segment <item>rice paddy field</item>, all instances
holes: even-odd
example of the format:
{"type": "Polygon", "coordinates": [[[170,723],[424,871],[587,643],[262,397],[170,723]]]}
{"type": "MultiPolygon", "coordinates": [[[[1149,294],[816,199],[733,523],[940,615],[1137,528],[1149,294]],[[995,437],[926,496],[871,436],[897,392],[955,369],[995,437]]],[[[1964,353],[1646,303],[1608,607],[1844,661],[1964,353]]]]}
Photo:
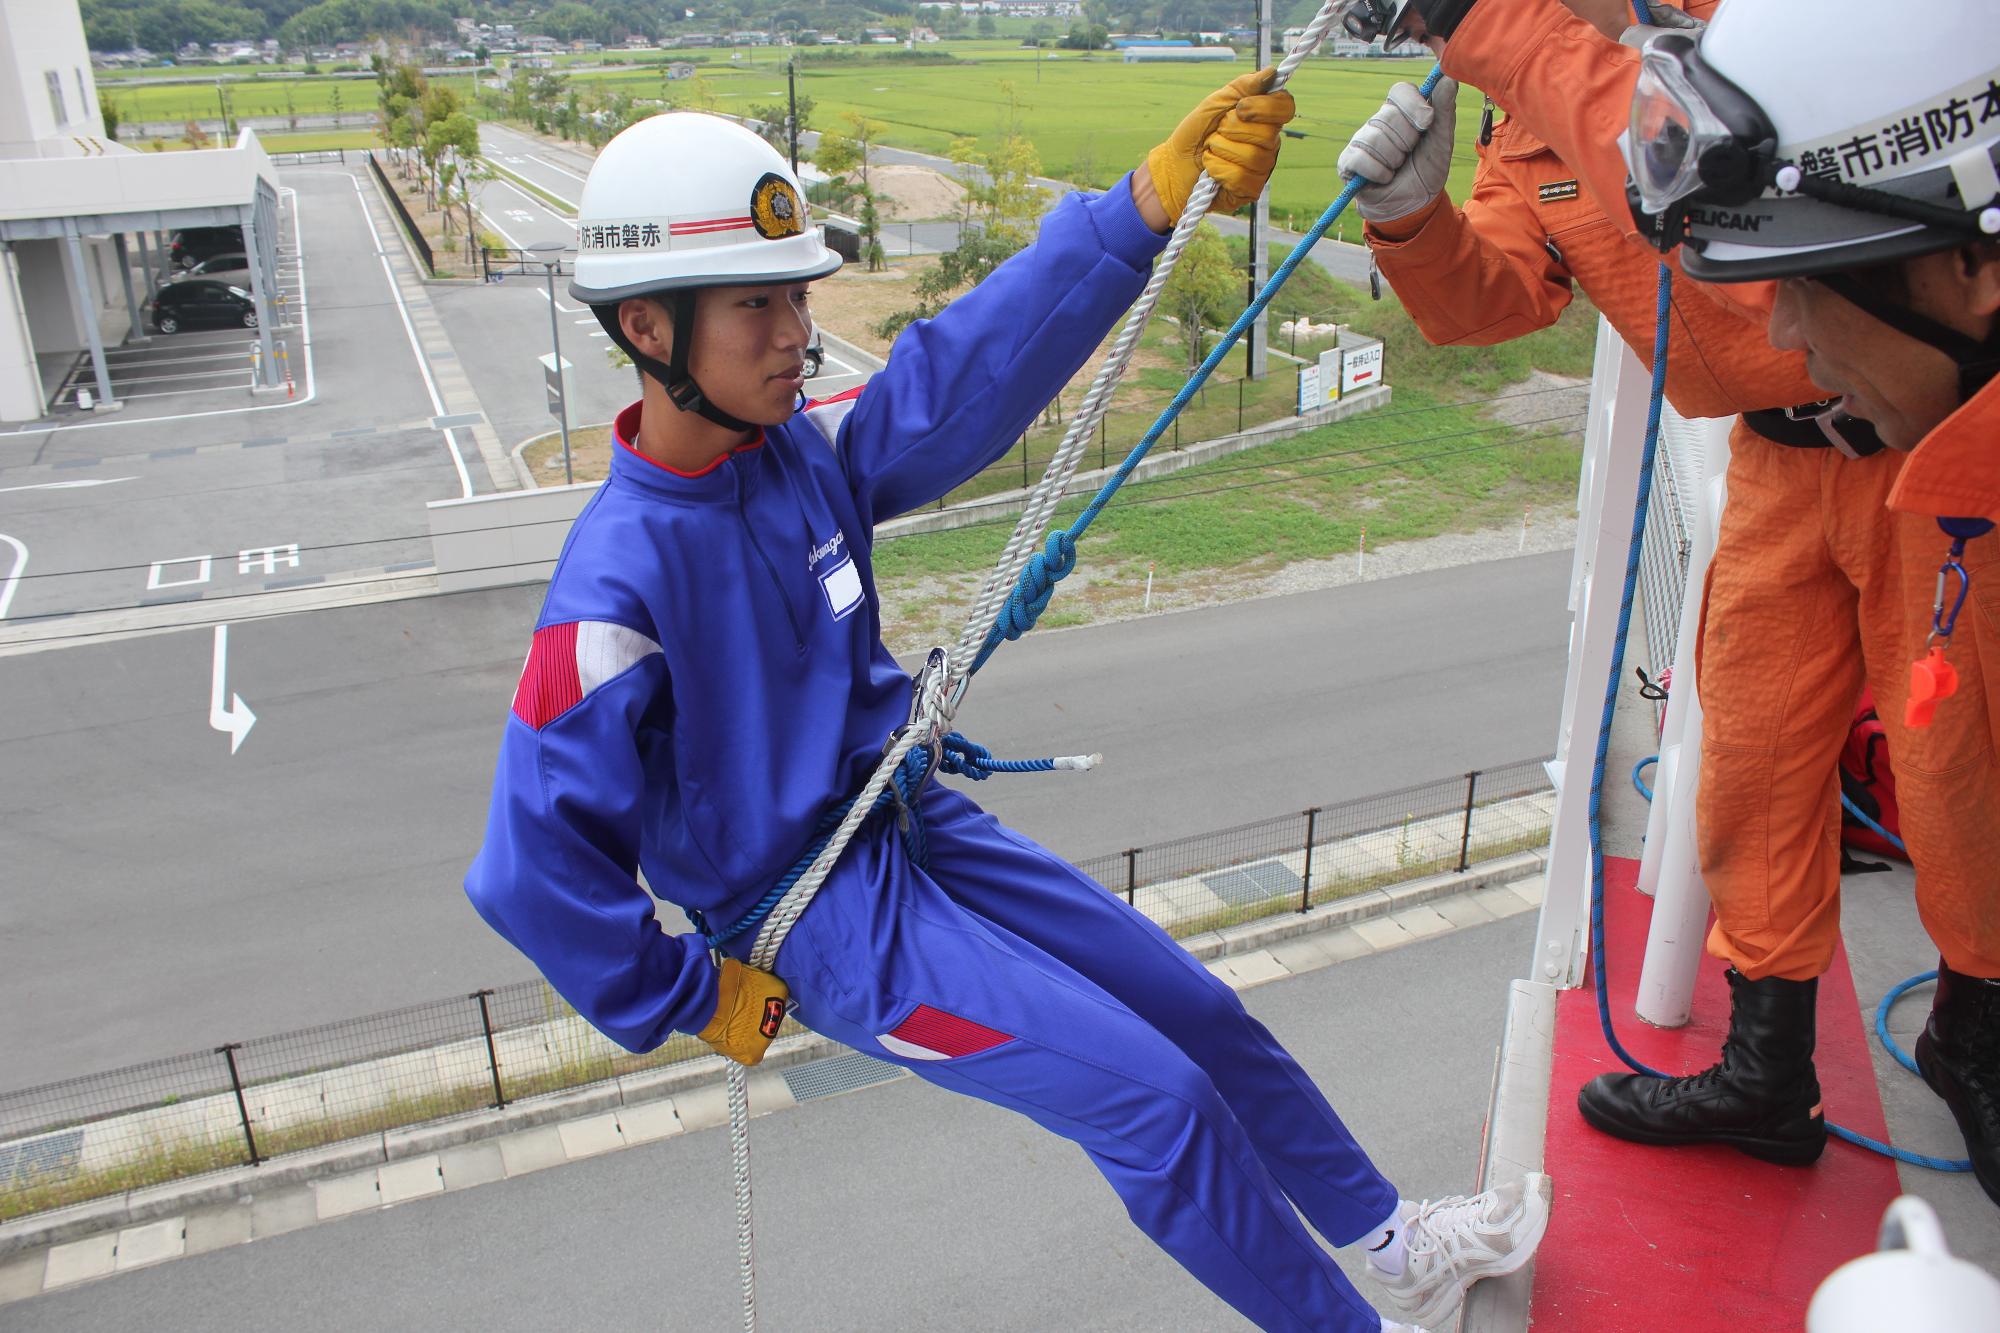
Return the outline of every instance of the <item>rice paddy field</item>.
{"type": "MultiPolygon", "coordinates": [[[[1204,94],[1252,67],[1246,58],[1232,63],[1127,65],[1114,53],[1038,52],[1004,41],[943,42],[923,50],[935,63],[909,59],[898,52],[840,48],[833,59],[803,47],[798,68],[798,92],[814,99],[813,127],[838,128],[844,112],[859,111],[883,124],[882,144],[943,155],[960,135],[991,145],[1013,120],[1039,151],[1043,174],[1102,187],[1136,164],[1204,94]]],[[[1314,59],[1299,70],[1291,85],[1300,111],[1291,127],[1306,137],[1287,140],[1272,188],[1274,219],[1303,228],[1339,190],[1335,162],[1351,133],[1379,106],[1388,86],[1398,80],[1421,81],[1429,61],[1314,59]]],[[[605,53],[603,68],[572,68],[569,76],[580,89],[621,90],[639,99],[699,100],[731,115],[784,100],[784,48],[749,49],[605,53]],[[699,78],[666,83],[660,75],[665,61],[694,60],[699,78]]],[[[324,114],[336,110],[363,112],[375,104],[372,80],[298,76],[224,79],[231,110],[236,117],[324,114]]],[[[105,86],[127,121],[211,120],[219,113],[215,83],[105,86]]],[[[1479,100],[1462,94],[1451,186],[1455,198],[1464,199],[1473,171],[1479,100]]],[[[472,77],[450,76],[443,80],[470,100],[472,77]]]]}
{"type": "MultiPolygon", "coordinates": [[[[902,60],[800,61],[798,93],[814,98],[813,128],[838,128],[842,113],[857,110],[884,124],[881,143],[943,155],[957,136],[973,136],[990,145],[1013,117],[1039,152],[1043,174],[1102,187],[1133,166],[1209,91],[1252,68],[1247,58],[1231,64],[1125,64],[1111,53],[1042,52],[982,44],[969,50],[955,47],[953,63],[923,64],[902,60]]],[[[1353,131],[1379,107],[1389,85],[1401,79],[1419,83],[1429,68],[1428,60],[1321,60],[1307,62],[1290,84],[1300,110],[1291,127],[1307,137],[1286,140],[1272,188],[1273,217],[1282,225],[1289,215],[1302,228],[1339,191],[1335,161],[1353,131]]],[[[736,115],[785,98],[784,66],[770,50],[751,60],[710,59],[699,75],[717,110],[736,115]]],[[[1458,120],[1451,186],[1454,197],[1463,200],[1471,179],[1480,102],[1468,93],[1458,120]]],[[[661,84],[656,71],[577,72],[575,83],[618,86],[638,97],[659,97],[661,84]]],[[[672,86],[684,98],[692,94],[683,81],[672,86]]]]}

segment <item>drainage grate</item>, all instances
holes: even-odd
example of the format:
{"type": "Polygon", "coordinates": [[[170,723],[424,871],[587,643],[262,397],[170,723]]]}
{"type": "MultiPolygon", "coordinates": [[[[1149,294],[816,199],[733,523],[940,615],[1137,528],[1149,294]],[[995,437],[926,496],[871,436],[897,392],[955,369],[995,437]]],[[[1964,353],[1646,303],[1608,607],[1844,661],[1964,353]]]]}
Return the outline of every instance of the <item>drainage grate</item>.
{"type": "Polygon", "coordinates": [[[795,1099],[800,1101],[842,1093],[886,1082],[906,1075],[907,1071],[859,1052],[851,1052],[785,1069],[782,1074],[795,1099]]]}
{"type": "Polygon", "coordinates": [[[65,1178],[72,1174],[80,1157],[84,1131],[79,1128],[40,1138],[0,1145],[0,1184],[16,1187],[29,1186],[49,1177],[65,1178]]]}
{"type": "Polygon", "coordinates": [[[1247,906],[1275,897],[1297,896],[1300,886],[1299,877],[1278,861],[1266,861],[1203,876],[1201,881],[1229,906],[1247,906]]]}

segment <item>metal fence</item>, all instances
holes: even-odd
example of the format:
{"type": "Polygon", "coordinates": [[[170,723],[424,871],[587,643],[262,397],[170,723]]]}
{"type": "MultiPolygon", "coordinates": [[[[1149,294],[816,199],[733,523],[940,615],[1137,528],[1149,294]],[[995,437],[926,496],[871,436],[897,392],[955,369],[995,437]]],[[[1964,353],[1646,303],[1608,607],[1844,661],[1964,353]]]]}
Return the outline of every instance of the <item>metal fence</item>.
{"type": "Polygon", "coordinates": [[[400,194],[383,170],[376,154],[370,150],[367,156],[373,174],[423,261],[427,274],[435,275],[436,265],[430,244],[409,212],[400,194]]]}
{"type": "MultiPolygon", "coordinates": [[[[1675,412],[1670,404],[1663,404],[1659,449],[1656,454],[1654,486],[1642,548],[1640,574],[1646,646],[1637,656],[1656,680],[1671,668],[1675,657],[1692,547],[1692,525],[1697,519],[1703,468],[1703,445],[1699,429],[1675,412]]],[[[1657,705],[1663,716],[1664,702],[1657,705]]]]}
{"type": "MultiPolygon", "coordinates": [[[[508,276],[522,275],[544,278],[547,274],[547,266],[535,252],[509,247],[482,247],[481,254],[482,277],[485,282],[492,282],[508,276]]],[[[563,250],[555,271],[557,276],[573,276],[577,251],[563,250]]]]}
{"type": "MultiPolygon", "coordinates": [[[[448,999],[0,1094],[0,1221],[176,1179],[264,1161],[369,1135],[562,1092],[642,1070],[677,1064],[708,1053],[696,1039],[681,1034],[644,1056],[627,1052],[596,1032],[542,981],[529,981],[448,999]]],[[[1313,905],[1547,843],[1549,780],[1537,759],[1082,862],[1084,871],[1180,936],[1313,905]]]]}
{"type": "Polygon", "coordinates": [[[298,165],[332,163],[345,163],[345,149],[331,149],[274,153],[270,155],[274,165],[298,165]]]}

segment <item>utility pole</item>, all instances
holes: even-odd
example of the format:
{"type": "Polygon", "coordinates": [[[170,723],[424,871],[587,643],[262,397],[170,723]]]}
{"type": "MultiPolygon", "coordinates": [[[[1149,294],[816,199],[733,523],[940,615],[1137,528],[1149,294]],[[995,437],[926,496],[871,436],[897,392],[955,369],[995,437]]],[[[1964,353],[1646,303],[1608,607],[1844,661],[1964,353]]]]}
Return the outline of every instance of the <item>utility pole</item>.
{"type": "MultiPolygon", "coordinates": [[[[1249,229],[1249,283],[1252,296],[1264,286],[1269,277],[1269,268],[1266,237],[1270,226],[1268,181],[1255,203],[1249,229]]],[[[1245,376],[1254,380],[1263,378],[1268,368],[1268,315],[1261,311],[1249,327],[1245,345],[1245,376]]],[[[1255,67],[1260,69],[1273,62],[1274,38],[1271,0],[1259,0],[1257,26],[1255,67]]]]}
{"type": "Polygon", "coordinates": [[[788,119],[789,149],[791,170],[795,178],[798,172],[798,119],[796,107],[795,57],[789,57],[787,67],[788,119]]]}
{"type": "Polygon", "coordinates": [[[561,356],[554,279],[565,248],[561,241],[536,243],[526,248],[544,265],[547,282],[547,291],[550,308],[553,358],[565,471],[565,484],[574,484],[573,467],[567,415],[567,394],[569,386],[561,356]]]}

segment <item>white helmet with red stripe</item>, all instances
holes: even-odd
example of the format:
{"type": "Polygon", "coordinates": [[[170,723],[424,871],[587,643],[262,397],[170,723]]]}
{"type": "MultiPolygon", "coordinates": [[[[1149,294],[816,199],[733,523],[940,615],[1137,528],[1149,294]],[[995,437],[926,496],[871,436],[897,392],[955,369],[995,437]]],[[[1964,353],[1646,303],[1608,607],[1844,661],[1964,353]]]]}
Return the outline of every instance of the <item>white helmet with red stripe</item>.
{"type": "Polygon", "coordinates": [[[613,138],[600,153],[585,183],[577,221],[579,255],[570,289],[573,298],[595,306],[635,297],[708,286],[760,285],[813,280],[833,273],[842,263],[810,220],[799,183],[777,151],[751,131],[722,117],[695,112],[673,112],[640,120],[613,138]]]}

